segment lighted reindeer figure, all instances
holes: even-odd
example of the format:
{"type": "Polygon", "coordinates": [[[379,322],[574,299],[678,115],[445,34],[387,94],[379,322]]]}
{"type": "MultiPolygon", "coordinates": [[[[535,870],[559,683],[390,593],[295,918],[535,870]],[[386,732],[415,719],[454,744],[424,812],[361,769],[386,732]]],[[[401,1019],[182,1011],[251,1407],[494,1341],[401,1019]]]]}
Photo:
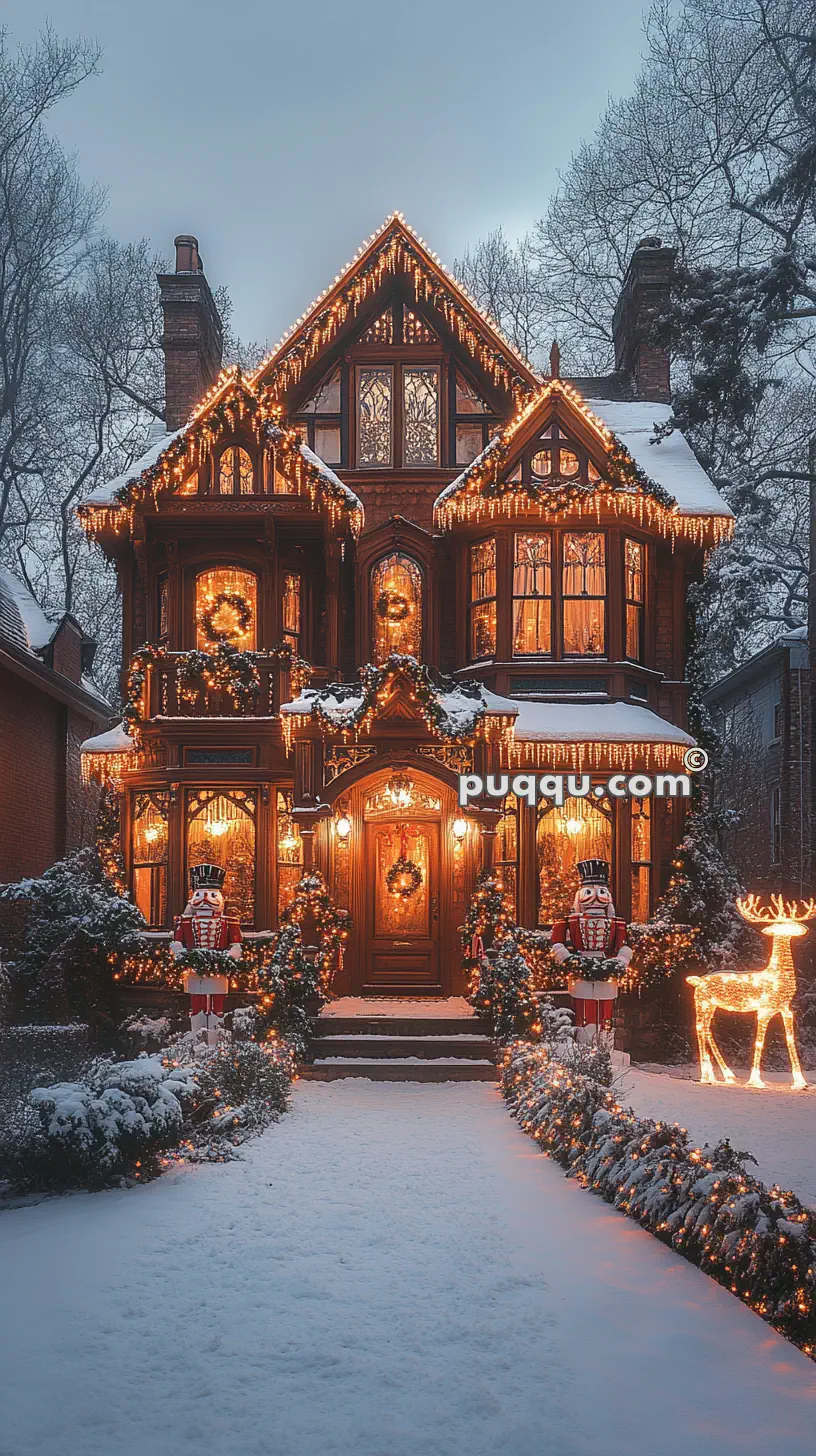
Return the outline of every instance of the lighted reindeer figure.
{"type": "Polygon", "coordinates": [[[738,913],[748,922],[761,925],[763,934],[772,937],[772,951],[767,965],[761,970],[745,974],[714,974],[702,977],[692,976],[685,978],[694,988],[697,1033],[702,1084],[716,1082],[711,1059],[712,1053],[727,1085],[737,1081],[718,1048],[711,1027],[717,1009],[756,1015],[757,1025],[753,1062],[748,1085],[762,1089],[761,1062],[768,1025],[776,1013],[782,1016],[792,1075],[792,1088],[801,1089],[808,1085],[803,1075],[794,1039],[794,1023],[791,1003],[796,990],[796,976],[791,950],[791,940],[808,933],[803,923],[816,917],[816,900],[786,902],[780,895],[771,895],[771,905],[763,908],[756,894],[737,900],[738,913]]]}

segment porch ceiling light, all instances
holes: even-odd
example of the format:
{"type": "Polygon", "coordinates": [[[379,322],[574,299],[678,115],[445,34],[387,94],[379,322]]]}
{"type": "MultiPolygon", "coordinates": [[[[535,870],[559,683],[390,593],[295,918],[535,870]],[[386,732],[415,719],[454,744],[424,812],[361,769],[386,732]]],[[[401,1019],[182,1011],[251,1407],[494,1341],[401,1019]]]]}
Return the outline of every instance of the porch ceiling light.
{"type": "Polygon", "coordinates": [[[409,777],[402,773],[393,773],[384,791],[394,807],[402,809],[409,807],[413,801],[413,784],[409,777]]]}

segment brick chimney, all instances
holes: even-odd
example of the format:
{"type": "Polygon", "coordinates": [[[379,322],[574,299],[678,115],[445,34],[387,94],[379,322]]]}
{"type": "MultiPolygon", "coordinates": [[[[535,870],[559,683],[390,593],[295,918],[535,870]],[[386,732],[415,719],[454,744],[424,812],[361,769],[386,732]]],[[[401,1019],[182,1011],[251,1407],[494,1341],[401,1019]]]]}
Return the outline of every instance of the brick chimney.
{"type": "Polygon", "coordinates": [[[650,341],[649,332],[653,320],[667,308],[676,257],[676,249],[663,246],[661,238],[651,236],[641,239],[636,246],[628,266],[614,314],[613,327],[616,371],[625,372],[632,381],[636,398],[666,403],[670,402],[670,361],[667,347],[650,341]]]}
{"type": "Polygon", "coordinates": [[[194,408],[216,379],[221,367],[223,340],[222,322],[204,273],[197,239],[189,235],[181,235],[175,238],[175,273],[158,275],[164,326],[161,342],[165,357],[165,419],[168,430],[176,430],[186,422],[194,408]]]}

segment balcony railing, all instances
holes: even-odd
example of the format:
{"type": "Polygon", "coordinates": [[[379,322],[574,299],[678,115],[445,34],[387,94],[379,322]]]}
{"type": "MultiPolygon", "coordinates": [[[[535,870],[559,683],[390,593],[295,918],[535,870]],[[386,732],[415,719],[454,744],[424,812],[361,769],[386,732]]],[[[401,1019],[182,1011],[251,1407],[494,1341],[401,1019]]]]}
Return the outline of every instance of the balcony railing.
{"type": "MultiPolygon", "coordinates": [[[[276,715],[281,705],[293,696],[289,670],[282,666],[278,657],[258,652],[253,655],[259,681],[258,692],[250,699],[240,700],[231,692],[201,683],[189,682],[182,677],[181,668],[186,659],[186,653],[168,654],[164,660],[149,667],[147,671],[147,700],[149,717],[221,717],[240,718],[250,716],[267,717],[276,715]]],[[[315,672],[316,681],[326,676],[319,667],[315,672]]]]}

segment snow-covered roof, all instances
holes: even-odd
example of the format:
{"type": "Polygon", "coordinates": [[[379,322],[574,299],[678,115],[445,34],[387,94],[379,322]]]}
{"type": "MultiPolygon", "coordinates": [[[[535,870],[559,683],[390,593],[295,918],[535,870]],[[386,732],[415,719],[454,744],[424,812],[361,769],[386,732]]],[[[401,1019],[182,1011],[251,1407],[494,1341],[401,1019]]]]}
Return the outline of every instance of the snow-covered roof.
{"type": "Polygon", "coordinates": [[[587,405],[622,442],[635,462],[652,480],[666,489],[677,502],[680,514],[691,515],[718,515],[733,519],[733,513],[707,475],[684,436],[676,430],[659,442],[654,443],[655,425],[667,422],[672,416],[671,405],[639,401],[635,402],[588,398],[587,405]]]}
{"type": "MultiPolygon", "coordinates": [[[[281,705],[280,713],[308,717],[319,697],[321,712],[339,729],[353,722],[363,707],[364,693],[362,684],[331,684],[324,688],[304,689],[300,697],[281,705]],[[333,688],[342,689],[354,688],[350,693],[332,692],[333,688]]],[[[461,723],[462,734],[471,732],[475,703],[479,704],[481,714],[496,716],[515,716],[520,705],[509,698],[502,697],[481,686],[479,697],[455,689],[438,693],[437,701],[445,717],[448,731],[455,732],[457,723],[461,723]]]]}
{"type": "Polygon", "coordinates": [[[23,649],[36,653],[50,644],[59,624],[58,620],[47,616],[25,584],[6,569],[0,569],[0,637],[23,649]]]}
{"type": "Polygon", "coordinates": [[[161,428],[143,455],[119,475],[95,488],[86,499],[87,503],[93,505],[105,505],[115,503],[118,491],[125,488],[140,477],[142,473],[156,464],[161,456],[171,443],[182,434],[187,427],[172,432],[167,432],[161,428]]]}
{"type": "Polygon", "coordinates": [[[519,700],[514,703],[518,710],[515,728],[515,742],[575,742],[669,743],[691,747],[696,742],[688,733],[644,707],[625,702],[581,703],[519,700]]]}
{"type": "Polygon", "coordinates": [[[125,753],[135,750],[133,739],[127,734],[122,721],[108,730],[85,740],[81,745],[80,753],[125,753]]]}

